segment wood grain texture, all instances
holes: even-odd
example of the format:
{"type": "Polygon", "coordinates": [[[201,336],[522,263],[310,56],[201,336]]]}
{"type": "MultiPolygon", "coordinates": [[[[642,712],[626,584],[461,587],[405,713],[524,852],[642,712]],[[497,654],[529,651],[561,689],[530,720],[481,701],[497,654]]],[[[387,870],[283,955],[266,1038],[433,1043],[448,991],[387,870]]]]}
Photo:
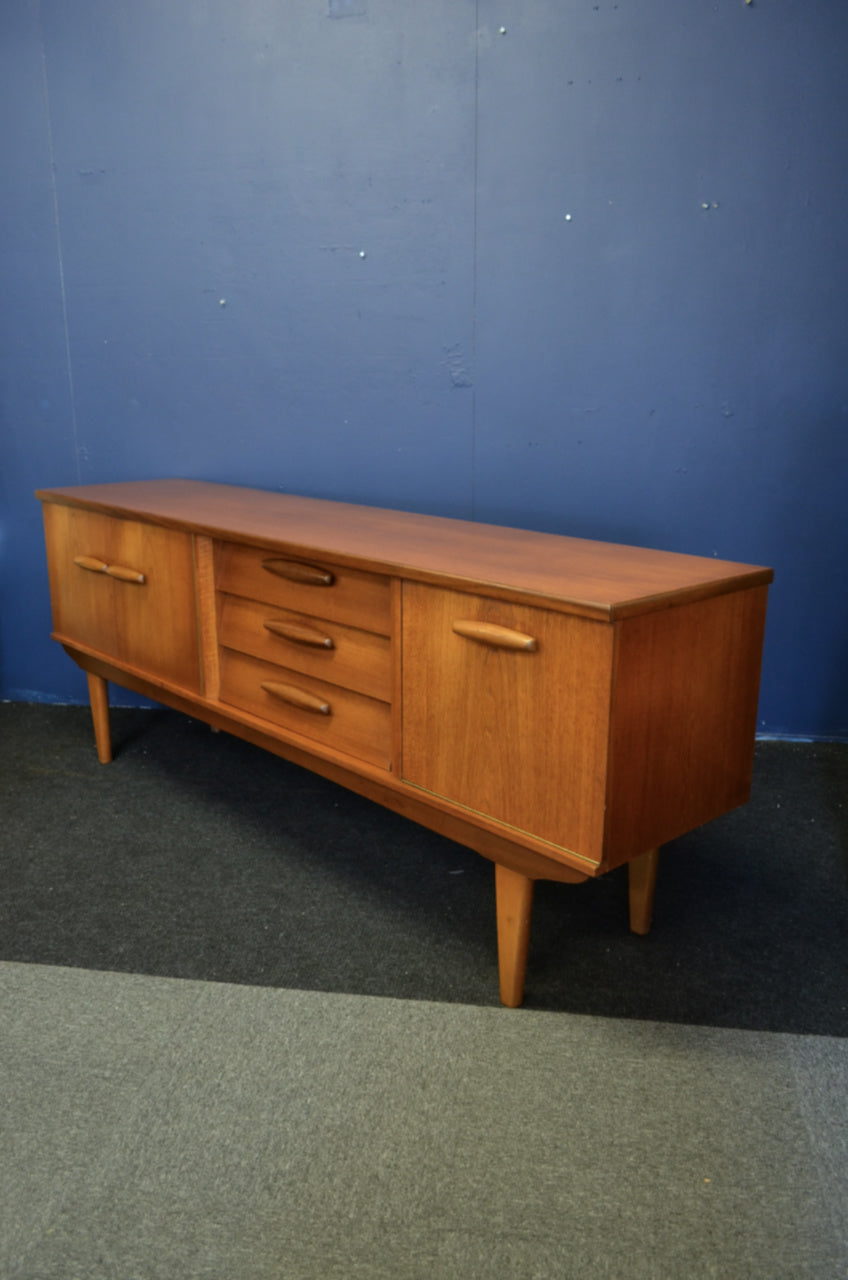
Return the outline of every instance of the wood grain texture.
{"type": "Polygon", "coordinates": [[[137,570],[127,566],[107,563],[96,557],[84,555],[76,555],[73,559],[74,565],[92,572],[102,573],[125,582],[141,585],[145,584],[145,575],[137,570]]]}
{"type": "Polygon", "coordinates": [[[674,600],[694,599],[735,589],[743,579],[752,585],[771,582],[772,570],[711,559],[415,514],[223,485],[178,479],[40,490],[38,496],[47,502],[72,503],[141,517],[157,523],[278,550],[295,549],[304,560],[316,553],[355,567],[381,564],[385,570],[492,596],[503,593],[532,602],[535,595],[545,597],[548,607],[608,619],[665,608],[674,600]]]}
{"type": "Polygon", "coordinates": [[[100,763],[107,764],[112,761],[112,750],[107,681],[98,675],[88,673],[87,680],[97,754],[100,763]]]}
{"type": "Polygon", "coordinates": [[[224,646],[359,692],[387,702],[391,700],[391,645],[388,637],[349,627],[335,621],[302,615],[223,593],[220,598],[219,642],[224,646]],[[331,646],[305,643],[273,629],[275,623],[295,629],[305,627],[331,641],[331,646]]]}
{"type": "Polygon", "coordinates": [[[492,647],[515,651],[536,652],[538,645],[535,637],[501,626],[475,620],[460,620],[453,621],[452,629],[455,634],[492,647]]]}
{"type": "Polygon", "coordinates": [[[496,902],[500,998],[505,1007],[516,1008],[522,1004],[529,944],[534,887],[534,880],[506,866],[495,864],[496,902]]]}
{"type": "Polygon", "coordinates": [[[314,739],[338,751],[388,769],[391,761],[391,724],[390,709],[387,703],[317,680],[300,672],[292,671],[222,648],[220,701],[243,709],[281,727],[314,739]],[[263,688],[263,684],[298,688],[304,695],[328,706],[328,713],[319,715],[305,706],[296,706],[290,701],[282,701],[263,688]]]}
{"type": "Polygon", "coordinates": [[[630,926],[631,931],[640,935],[645,935],[649,932],[652,920],[654,896],[659,864],[660,850],[656,848],[628,862],[628,891],[630,926]]]}
{"type": "Polygon", "coordinates": [[[297,615],[291,615],[287,618],[277,616],[265,618],[262,623],[263,629],[280,639],[302,646],[327,650],[333,650],[336,646],[332,636],[328,632],[328,628],[309,622],[300,620],[297,615]]]}
{"type": "Polygon", "coordinates": [[[759,587],[683,606],[677,609],[627,620],[617,625],[604,862],[612,867],[666,842],[747,801],[750,790],[767,588],[759,587]]]}
{"type": "Polygon", "coordinates": [[[286,560],[278,557],[267,557],[263,556],[261,562],[262,568],[273,575],[295,583],[313,586],[331,586],[334,581],[334,576],[331,570],[299,561],[286,560]]]}
{"type": "Polygon", "coordinates": [[[220,675],[218,653],[218,607],[215,588],[214,550],[212,539],[198,534],[194,539],[195,573],[197,601],[197,622],[201,661],[203,693],[208,697],[217,698],[220,685],[220,675]]]}
{"type": "Polygon", "coordinates": [[[260,549],[227,542],[216,544],[216,577],[219,590],[266,603],[309,616],[335,620],[367,631],[389,635],[391,623],[390,579],[383,574],[367,573],[333,564],[325,567],[329,580],[326,584],[309,577],[302,579],[282,577],[266,568],[269,557],[260,549]]]}
{"type": "Polygon", "coordinates": [[[55,636],[64,641],[77,642],[118,660],[157,674],[191,690],[200,690],[200,676],[192,540],[190,534],[145,523],[47,503],[44,512],[55,636]],[[131,566],[136,574],[144,574],[144,583],[126,582],[108,574],[89,571],[73,563],[76,556],[84,556],[110,564],[131,566]]]}
{"type": "Polygon", "coordinates": [[[402,772],[403,729],[402,680],[403,663],[402,646],[403,590],[402,582],[395,577],[391,582],[391,593],[390,597],[392,658],[390,668],[390,693],[392,732],[391,744],[391,768],[396,777],[400,779],[402,772]]]}
{"type": "Polygon", "coordinates": [[[405,582],[403,620],[403,777],[415,785],[599,863],[602,855],[613,631],[605,624],[405,582]],[[537,641],[537,652],[494,649],[454,633],[455,619],[474,620],[530,635],[537,641]]]}
{"type": "Polygon", "coordinates": [[[108,567],[107,563],[103,560],[97,557],[81,554],[73,556],[73,564],[78,567],[97,573],[105,573],[108,567]]]}
{"type": "Polygon", "coordinates": [[[322,715],[330,716],[332,708],[328,701],[305,690],[302,686],[273,680],[263,680],[260,686],[262,690],[290,706],[322,715]]]}

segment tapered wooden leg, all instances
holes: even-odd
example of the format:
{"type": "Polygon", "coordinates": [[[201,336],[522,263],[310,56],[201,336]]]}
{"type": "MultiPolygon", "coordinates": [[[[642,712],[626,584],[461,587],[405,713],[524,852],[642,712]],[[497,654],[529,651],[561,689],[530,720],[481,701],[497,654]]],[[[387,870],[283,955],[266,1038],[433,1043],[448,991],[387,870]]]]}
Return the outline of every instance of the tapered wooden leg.
{"type": "Polygon", "coordinates": [[[109,717],[108,684],[105,678],[89,673],[87,675],[90,702],[98,757],[101,764],[106,764],[112,762],[112,749],[109,717]]]}
{"type": "Polygon", "coordinates": [[[500,998],[505,1007],[516,1008],[522,1003],[528,950],[534,887],[534,880],[500,864],[495,864],[497,924],[500,988],[500,998]]]}
{"type": "Polygon", "coordinates": [[[660,852],[658,847],[634,859],[628,864],[629,882],[629,899],[630,927],[633,932],[642,935],[649,933],[652,918],[654,895],[660,852]]]}

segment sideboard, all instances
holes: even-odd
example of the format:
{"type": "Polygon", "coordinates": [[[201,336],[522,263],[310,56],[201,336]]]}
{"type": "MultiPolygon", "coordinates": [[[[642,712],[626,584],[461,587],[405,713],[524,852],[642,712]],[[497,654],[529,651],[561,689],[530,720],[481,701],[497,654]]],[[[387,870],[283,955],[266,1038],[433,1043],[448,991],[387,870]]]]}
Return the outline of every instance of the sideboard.
{"type": "Polygon", "coordinates": [[[630,926],[640,934],[649,929],[660,845],[747,801],[750,789],[766,599],[771,569],[710,559],[197,481],[172,479],[41,490],[55,638],[87,674],[98,757],[111,760],[107,681],[127,687],[307,767],[477,851],[494,863],[501,1000],[514,1008],[523,998],[534,884],[539,878],[577,883],[628,863],[630,926]]]}

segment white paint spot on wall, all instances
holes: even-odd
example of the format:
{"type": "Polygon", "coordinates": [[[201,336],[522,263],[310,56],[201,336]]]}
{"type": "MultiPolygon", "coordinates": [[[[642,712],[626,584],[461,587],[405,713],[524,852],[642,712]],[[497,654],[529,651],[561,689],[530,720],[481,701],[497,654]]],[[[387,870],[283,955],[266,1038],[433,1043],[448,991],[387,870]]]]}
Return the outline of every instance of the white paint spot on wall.
{"type": "Polygon", "coordinates": [[[450,375],[452,386],[456,388],[468,388],[473,386],[472,377],[466,366],[463,350],[460,342],[444,348],[446,357],[445,362],[450,375]]]}

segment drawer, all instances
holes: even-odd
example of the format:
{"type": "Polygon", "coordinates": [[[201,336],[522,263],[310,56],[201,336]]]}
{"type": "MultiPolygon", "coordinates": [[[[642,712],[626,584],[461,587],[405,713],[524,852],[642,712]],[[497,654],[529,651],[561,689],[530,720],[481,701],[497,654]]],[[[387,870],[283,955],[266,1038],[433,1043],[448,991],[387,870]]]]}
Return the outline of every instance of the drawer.
{"type": "Polygon", "coordinates": [[[286,669],[224,648],[221,652],[221,671],[220,700],[331,748],[386,769],[390,769],[391,749],[391,718],[389,704],[313,678],[301,672],[286,669]]]}
{"type": "Polygon", "coordinates": [[[45,502],[44,517],[49,559],[54,632],[60,639],[106,655],[113,660],[195,691],[200,688],[200,676],[192,535],[188,533],[74,507],[45,502]]]}
{"type": "Polygon", "coordinates": [[[331,619],[368,631],[389,635],[391,631],[390,579],[386,576],[338,567],[329,562],[291,558],[279,553],[233,543],[218,543],[216,547],[216,582],[219,590],[315,617],[331,619]]]}
{"type": "Polygon", "coordinates": [[[388,637],[348,627],[341,623],[311,617],[235,596],[221,595],[220,603],[219,641],[221,645],[387,702],[391,695],[390,641],[388,637]]]}

